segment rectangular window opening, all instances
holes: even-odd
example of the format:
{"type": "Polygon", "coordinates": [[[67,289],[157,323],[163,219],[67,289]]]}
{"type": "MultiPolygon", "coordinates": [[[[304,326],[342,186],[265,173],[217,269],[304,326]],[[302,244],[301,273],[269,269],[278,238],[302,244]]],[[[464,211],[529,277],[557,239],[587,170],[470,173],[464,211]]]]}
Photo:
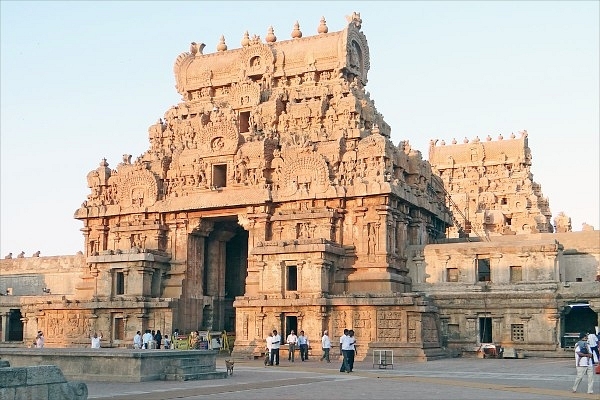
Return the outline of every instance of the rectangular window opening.
{"type": "Polygon", "coordinates": [[[297,266],[288,266],[287,269],[287,274],[286,289],[290,291],[296,291],[297,289],[297,266]]]}
{"type": "Polygon", "coordinates": [[[488,258],[477,258],[477,281],[480,282],[487,282],[491,281],[490,259],[488,258]]]}
{"type": "Polygon", "coordinates": [[[246,133],[250,131],[250,111],[242,111],[244,112],[240,112],[239,119],[239,132],[242,133],[246,133]]]}
{"type": "Polygon", "coordinates": [[[124,319],[121,317],[116,317],[114,320],[114,338],[117,340],[124,340],[125,336],[125,328],[124,319]]]}
{"type": "Polygon", "coordinates": [[[523,342],[525,341],[524,334],[524,325],[522,324],[512,324],[511,327],[511,340],[514,342],[523,342]]]}
{"type": "Polygon", "coordinates": [[[123,295],[125,292],[125,285],[124,272],[116,272],[115,277],[115,294],[118,295],[123,295]]]}
{"type": "Polygon", "coordinates": [[[227,179],[227,164],[222,164],[220,165],[214,165],[213,168],[212,187],[216,189],[226,187],[227,179]]]}

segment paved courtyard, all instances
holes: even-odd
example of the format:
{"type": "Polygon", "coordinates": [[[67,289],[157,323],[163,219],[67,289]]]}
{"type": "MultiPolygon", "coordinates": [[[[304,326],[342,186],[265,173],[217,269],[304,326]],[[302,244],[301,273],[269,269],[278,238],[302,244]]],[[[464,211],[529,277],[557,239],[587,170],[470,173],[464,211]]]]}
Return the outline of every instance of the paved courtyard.
{"type": "MultiPolygon", "coordinates": [[[[140,383],[108,383],[88,382],[89,399],[157,400],[170,399],[238,399],[242,400],[289,399],[313,400],[358,399],[363,400],[382,399],[531,399],[542,400],[579,398],[588,399],[600,399],[600,375],[595,375],[594,394],[586,394],[587,382],[584,378],[577,393],[570,393],[575,375],[574,362],[570,359],[543,358],[520,359],[494,359],[460,358],[431,361],[424,363],[396,363],[393,369],[379,369],[369,361],[356,363],[353,373],[340,373],[338,360],[329,364],[319,362],[318,358],[314,357],[305,362],[297,360],[293,364],[283,359],[279,367],[265,367],[260,360],[236,360],[234,374],[226,379],[202,381],[172,382],[157,381],[140,383]]],[[[224,357],[218,357],[217,370],[225,370],[224,357]]]]}

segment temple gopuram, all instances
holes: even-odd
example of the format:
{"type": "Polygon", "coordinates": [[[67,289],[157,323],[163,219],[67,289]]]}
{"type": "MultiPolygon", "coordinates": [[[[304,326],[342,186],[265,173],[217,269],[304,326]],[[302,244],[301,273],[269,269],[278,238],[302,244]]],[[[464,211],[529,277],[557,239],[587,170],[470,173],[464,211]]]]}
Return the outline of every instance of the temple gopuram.
{"type": "Polygon", "coordinates": [[[213,52],[208,52],[204,43],[195,42],[174,60],[175,83],[182,100],[148,128],[149,149],[135,160],[127,153],[113,169],[105,159],[86,176],[90,193],[74,216],[83,223],[84,251],[74,256],[26,257],[0,259],[0,309],[0,346],[31,342],[39,329],[45,331],[47,347],[88,347],[90,332],[104,332],[103,347],[130,348],[136,331],[159,328],[163,333],[199,331],[235,335],[234,356],[257,357],[264,351],[265,339],[274,328],[285,337],[292,330],[304,330],[319,355],[318,340],[326,329],[334,339],[346,328],[355,330],[360,360],[379,350],[392,350],[398,358],[421,360],[480,352],[484,344],[502,346],[523,354],[561,354],[572,347],[573,334],[599,325],[600,295],[600,232],[589,226],[581,232],[572,232],[569,217],[561,212],[552,224],[549,203],[531,174],[531,155],[525,131],[506,139],[466,140],[462,144],[431,141],[428,161],[406,141],[391,142],[391,130],[366,90],[370,65],[369,49],[359,13],[351,14],[343,31],[330,32],[323,17],[313,36],[304,36],[297,22],[288,40],[278,40],[270,27],[263,41],[258,35],[242,34],[241,46],[231,50],[222,36],[213,52]]]}
{"type": "Polygon", "coordinates": [[[531,170],[531,151],[528,145],[527,131],[521,131],[518,138],[512,133],[507,141],[500,135],[494,142],[489,134],[484,142],[477,137],[472,140],[466,139],[459,145],[454,138],[450,146],[443,141],[438,146],[436,141],[430,142],[429,159],[435,175],[441,177],[445,189],[449,194],[455,222],[448,232],[449,237],[470,236],[490,236],[541,233],[553,232],[548,198],[543,197],[540,184],[534,182],[531,170]]]}

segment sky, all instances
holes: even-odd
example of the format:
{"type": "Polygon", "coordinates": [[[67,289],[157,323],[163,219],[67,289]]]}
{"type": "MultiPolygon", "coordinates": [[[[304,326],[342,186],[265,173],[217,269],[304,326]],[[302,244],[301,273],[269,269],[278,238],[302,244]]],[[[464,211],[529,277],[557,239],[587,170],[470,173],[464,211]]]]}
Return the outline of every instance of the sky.
{"type": "Polygon", "coordinates": [[[271,25],[279,41],[288,39],[297,20],[304,37],[316,34],[321,17],[325,16],[330,32],[344,29],[347,16],[359,11],[370,52],[371,67],[366,89],[391,128],[394,145],[406,139],[427,158],[430,139],[446,140],[504,135],[527,129],[533,156],[532,173],[548,199],[554,216],[562,211],[572,218],[573,231],[581,230],[584,221],[600,229],[599,56],[599,1],[468,1],[464,2],[388,1],[275,1],[184,1],[29,2],[0,0],[0,108],[0,255],[40,252],[42,256],[74,254],[84,248],[81,222],[72,217],[90,192],[85,176],[105,158],[114,169],[125,153],[138,157],[149,148],[148,127],[181,100],[175,89],[173,66],[178,55],[189,50],[190,42],[206,43],[205,54],[214,52],[222,34],[230,49],[239,48],[245,30],[264,38],[271,25]]]}

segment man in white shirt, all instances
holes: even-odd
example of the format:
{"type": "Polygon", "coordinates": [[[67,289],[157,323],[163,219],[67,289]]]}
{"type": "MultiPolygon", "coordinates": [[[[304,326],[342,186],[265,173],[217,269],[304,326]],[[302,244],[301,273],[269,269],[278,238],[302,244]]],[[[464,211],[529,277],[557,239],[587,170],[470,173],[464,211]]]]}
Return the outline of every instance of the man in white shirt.
{"type": "Polygon", "coordinates": [[[329,364],[330,362],[330,355],[329,355],[331,348],[331,341],[328,335],[328,331],[326,329],[323,333],[322,340],[321,338],[323,354],[320,360],[321,361],[326,360],[329,364]]]}
{"type": "Polygon", "coordinates": [[[150,347],[150,343],[153,339],[153,337],[149,329],[147,329],[142,337],[143,347],[145,349],[149,349],[150,347]]]}
{"type": "Polygon", "coordinates": [[[588,387],[587,393],[592,395],[593,391],[594,372],[593,370],[592,353],[587,342],[587,334],[582,332],[579,336],[580,341],[577,342],[575,348],[575,356],[577,375],[572,389],[573,393],[577,392],[578,387],[583,378],[587,373],[588,387]]]}
{"type": "Polygon", "coordinates": [[[277,332],[277,330],[273,330],[273,333],[271,339],[271,350],[270,365],[279,365],[279,352],[281,341],[281,337],[277,332]]]}
{"type": "Polygon", "coordinates": [[[289,347],[288,360],[289,361],[294,362],[295,349],[297,344],[298,339],[296,335],[295,334],[294,330],[291,330],[290,333],[287,338],[287,342],[289,347]]]}
{"type": "Polygon", "coordinates": [[[137,330],[136,334],[133,339],[133,343],[134,349],[141,349],[142,345],[142,339],[141,332],[137,330]]]}
{"type": "Polygon", "coordinates": [[[271,353],[272,345],[272,333],[269,333],[269,334],[266,339],[266,342],[267,354],[266,354],[264,362],[265,366],[269,365],[273,365],[270,362],[271,353]]]}
{"type": "Polygon", "coordinates": [[[356,339],[354,335],[354,330],[350,329],[348,333],[349,342],[348,349],[347,359],[348,361],[349,372],[353,372],[354,361],[356,349],[355,347],[356,343],[356,339]]]}
{"type": "Polygon", "coordinates": [[[350,348],[350,339],[348,335],[349,330],[348,329],[344,329],[344,333],[343,334],[340,338],[340,353],[342,354],[343,358],[342,366],[340,368],[340,372],[350,372],[350,369],[348,363],[348,352],[350,348]]]}
{"type": "Polygon", "coordinates": [[[102,333],[101,331],[99,336],[96,332],[91,336],[91,348],[94,349],[98,349],[101,347],[100,342],[102,338],[102,333]]]}

